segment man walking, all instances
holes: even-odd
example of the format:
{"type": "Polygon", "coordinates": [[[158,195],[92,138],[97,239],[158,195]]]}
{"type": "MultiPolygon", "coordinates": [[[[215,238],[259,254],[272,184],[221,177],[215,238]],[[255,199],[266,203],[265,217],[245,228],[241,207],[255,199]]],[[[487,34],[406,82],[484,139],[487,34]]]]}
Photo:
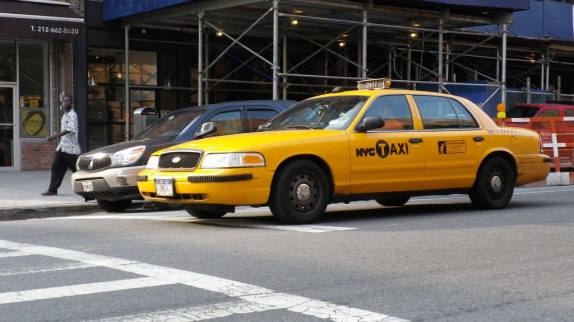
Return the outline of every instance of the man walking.
{"type": "Polygon", "coordinates": [[[50,142],[59,138],[61,138],[56,150],[51,169],[51,178],[49,187],[47,191],[41,194],[47,196],[57,195],[57,191],[61,184],[68,168],[74,173],[76,170],[76,162],[81,151],[78,139],[78,118],[72,104],[73,100],[70,95],[64,96],[62,104],[65,112],[61,119],[60,132],[45,139],[50,142]]]}

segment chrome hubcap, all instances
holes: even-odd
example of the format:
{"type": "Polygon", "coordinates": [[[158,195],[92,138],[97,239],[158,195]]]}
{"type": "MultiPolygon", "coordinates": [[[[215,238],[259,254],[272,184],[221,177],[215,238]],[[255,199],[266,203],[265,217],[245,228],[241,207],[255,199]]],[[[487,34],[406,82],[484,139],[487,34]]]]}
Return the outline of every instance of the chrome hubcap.
{"type": "Polygon", "coordinates": [[[498,176],[493,176],[491,179],[490,185],[492,189],[495,193],[498,193],[502,191],[502,181],[500,177],[498,176]]]}
{"type": "Polygon", "coordinates": [[[308,201],[310,197],[311,193],[311,190],[308,184],[302,184],[298,186],[296,191],[297,197],[300,201],[308,201]]]}

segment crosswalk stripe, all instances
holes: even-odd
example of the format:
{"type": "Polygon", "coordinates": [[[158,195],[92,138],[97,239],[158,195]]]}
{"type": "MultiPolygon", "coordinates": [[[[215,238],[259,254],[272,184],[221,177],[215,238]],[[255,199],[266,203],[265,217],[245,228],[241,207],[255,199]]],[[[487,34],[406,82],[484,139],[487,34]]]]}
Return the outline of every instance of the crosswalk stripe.
{"type": "Polygon", "coordinates": [[[15,257],[25,256],[29,256],[30,255],[24,252],[18,251],[12,251],[10,252],[4,252],[0,253],[0,258],[15,257]]]}
{"type": "Polygon", "coordinates": [[[314,233],[355,230],[357,228],[336,226],[316,225],[275,225],[257,224],[253,222],[248,221],[226,220],[202,220],[197,224],[206,224],[216,226],[238,227],[249,228],[269,229],[276,230],[292,231],[314,233]]]}
{"type": "Polygon", "coordinates": [[[132,289],[174,284],[164,280],[159,280],[155,278],[145,277],[132,279],[111,281],[85,284],[80,284],[67,286],[46,288],[13,292],[0,293],[0,304],[5,304],[58,298],[107,292],[132,289]]]}
{"type": "Polygon", "coordinates": [[[244,301],[232,301],[210,305],[185,308],[173,310],[168,310],[145,313],[130,315],[87,321],[83,322],[124,322],[147,321],[199,321],[230,316],[234,314],[245,314],[261,312],[277,309],[271,306],[251,303],[244,301]]]}
{"type": "Polygon", "coordinates": [[[277,293],[270,289],[217,277],[166,267],[100,255],[94,255],[77,251],[44,246],[17,243],[0,239],[0,248],[2,248],[86,263],[141,275],[146,277],[136,279],[88,284],[18,292],[0,293],[0,304],[21,302],[49,298],[123,290],[134,288],[174,284],[181,284],[226,295],[256,305],[270,307],[274,309],[284,309],[294,312],[319,318],[335,321],[374,321],[397,322],[406,320],[382,314],[332,303],[284,293],[277,293]]]}
{"type": "Polygon", "coordinates": [[[197,224],[203,224],[215,226],[267,229],[289,231],[316,233],[354,230],[358,228],[349,227],[333,226],[309,224],[310,225],[285,225],[259,224],[253,221],[244,221],[232,219],[219,219],[215,220],[205,219],[197,219],[186,215],[182,216],[168,215],[161,215],[151,214],[149,215],[92,215],[76,216],[58,217],[48,218],[51,220],[93,220],[100,219],[123,220],[149,220],[156,221],[187,222],[197,224]]]}
{"type": "Polygon", "coordinates": [[[50,266],[42,268],[22,270],[0,269],[0,276],[7,276],[20,275],[41,273],[59,271],[78,269],[88,268],[95,267],[95,265],[77,262],[73,262],[75,263],[70,263],[50,266]]]}

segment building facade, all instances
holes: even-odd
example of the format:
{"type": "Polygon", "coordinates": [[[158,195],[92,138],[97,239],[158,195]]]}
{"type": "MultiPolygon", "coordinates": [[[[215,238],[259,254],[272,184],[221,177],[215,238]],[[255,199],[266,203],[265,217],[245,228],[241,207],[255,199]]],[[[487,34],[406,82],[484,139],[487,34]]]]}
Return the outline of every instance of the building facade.
{"type": "Polygon", "coordinates": [[[58,131],[58,120],[61,113],[59,109],[61,95],[74,92],[74,51],[75,43],[86,31],[81,11],[82,5],[78,2],[74,4],[62,1],[0,1],[0,170],[41,170],[49,168],[56,145],[45,140],[50,134],[58,131]]]}
{"type": "Polygon", "coordinates": [[[357,79],[391,77],[396,85],[434,91],[445,91],[467,97],[494,116],[496,105],[502,101],[510,106],[516,102],[561,100],[574,101],[574,31],[573,7],[570,1],[542,0],[513,0],[503,1],[455,0],[398,1],[352,0],[329,1],[251,0],[208,1],[204,0],[138,1],[106,0],[53,0],[15,1],[0,0],[0,107],[0,124],[0,170],[44,170],[50,167],[55,143],[44,142],[45,137],[58,131],[60,98],[64,93],[73,95],[80,120],[80,142],[84,151],[133,138],[133,112],[140,107],[154,107],[162,116],[177,108],[230,100],[279,98],[299,100],[328,91],[337,86],[354,86],[357,79]],[[17,28],[13,22],[26,23],[26,14],[35,14],[42,24],[27,24],[17,28]],[[4,4],[23,3],[28,6],[9,9],[4,4]]]}

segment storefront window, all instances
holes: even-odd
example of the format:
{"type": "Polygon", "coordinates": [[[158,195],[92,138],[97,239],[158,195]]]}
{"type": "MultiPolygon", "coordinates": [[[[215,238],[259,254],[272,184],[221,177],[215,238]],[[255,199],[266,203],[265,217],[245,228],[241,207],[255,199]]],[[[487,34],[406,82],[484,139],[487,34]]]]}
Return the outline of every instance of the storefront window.
{"type": "MultiPolygon", "coordinates": [[[[125,96],[125,85],[126,71],[124,51],[120,50],[97,48],[89,48],[88,77],[88,150],[107,145],[125,141],[126,137],[125,125],[126,121],[125,96]]],[[[129,112],[130,124],[130,138],[133,138],[133,124],[132,117],[135,110],[140,107],[151,107],[156,108],[156,90],[158,90],[156,53],[148,52],[130,51],[130,58],[129,81],[130,87],[130,108],[129,112]]]]}
{"type": "Polygon", "coordinates": [[[16,82],[16,72],[17,68],[16,63],[17,62],[16,55],[16,42],[13,40],[4,40],[0,39],[0,81],[9,82],[16,82]]]}
{"type": "Polygon", "coordinates": [[[49,122],[49,103],[47,91],[48,91],[48,56],[47,52],[48,48],[47,43],[33,42],[19,42],[19,103],[21,127],[20,138],[45,138],[49,132],[48,130],[49,122]]]}

